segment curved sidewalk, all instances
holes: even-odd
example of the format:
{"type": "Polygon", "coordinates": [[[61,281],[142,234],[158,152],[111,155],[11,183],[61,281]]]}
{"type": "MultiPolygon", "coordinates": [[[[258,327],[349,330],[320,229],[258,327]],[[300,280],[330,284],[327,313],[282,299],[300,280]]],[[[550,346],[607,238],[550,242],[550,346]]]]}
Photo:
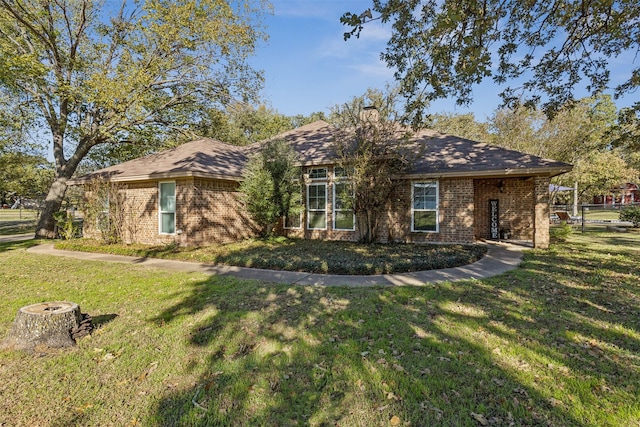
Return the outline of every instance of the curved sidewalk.
{"type": "Polygon", "coordinates": [[[269,270],[160,259],[58,250],[51,244],[42,244],[26,250],[31,253],[71,257],[76,259],[127,263],[172,270],[190,272],[199,272],[213,275],[230,276],[238,278],[299,285],[336,286],[414,286],[471,279],[481,279],[494,276],[516,268],[522,260],[522,251],[530,248],[517,245],[491,242],[487,244],[488,251],[484,257],[475,263],[460,267],[400,274],[372,275],[360,275],[356,276],[320,274],[269,270]]]}

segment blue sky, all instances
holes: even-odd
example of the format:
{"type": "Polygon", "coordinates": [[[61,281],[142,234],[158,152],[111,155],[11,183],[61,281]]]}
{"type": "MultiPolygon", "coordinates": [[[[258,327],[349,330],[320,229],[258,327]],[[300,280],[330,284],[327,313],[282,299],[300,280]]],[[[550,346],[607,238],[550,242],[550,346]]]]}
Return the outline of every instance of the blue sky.
{"type": "MultiPolygon", "coordinates": [[[[255,68],[264,70],[266,83],[262,94],[268,105],[286,115],[309,114],[315,111],[327,112],[331,106],[348,102],[352,97],[362,95],[368,87],[383,89],[386,82],[393,83],[393,72],[378,58],[391,34],[390,26],[373,22],[366,27],[359,39],[343,40],[344,27],[339,22],[340,16],[347,11],[359,13],[371,7],[371,0],[272,0],[274,13],[265,17],[269,41],[258,48],[255,58],[251,61],[255,68]]],[[[474,89],[474,103],[467,107],[456,106],[452,100],[444,100],[433,103],[429,112],[455,112],[460,113],[473,112],[478,120],[484,120],[491,115],[500,103],[499,93],[503,90],[488,80],[474,89]]],[[[628,78],[629,58],[611,59],[612,79],[621,74],[628,78]]],[[[631,105],[638,95],[631,94],[616,102],[619,107],[631,105]]]]}

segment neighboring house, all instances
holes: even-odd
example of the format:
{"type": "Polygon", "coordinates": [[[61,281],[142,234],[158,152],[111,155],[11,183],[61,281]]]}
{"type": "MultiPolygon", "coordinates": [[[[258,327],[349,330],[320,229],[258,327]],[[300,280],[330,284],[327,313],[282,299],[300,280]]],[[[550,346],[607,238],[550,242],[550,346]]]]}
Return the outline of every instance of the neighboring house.
{"type": "Polygon", "coordinates": [[[596,204],[603,204],[607,205],[640,203],[640,190],[638,184],[632,183],[625,183],[619,187],[610,190],[609,194],[594,196],[593,203],[596,204]]]}
{"type": "MultiPolygon", "coordinates": [[[[394,197],[378,233],[380,241],[414,242],[471,243],[481,240],[504,237],[531,242],[536,247],[546,248],[549,243],[549,186],[551,177],[571,171],[570,165],[431,131],[418,132],[411,140],[413,146],[424,148],[410,173],[402,178],[404,184],[394,197]]],[[[256,231],[245,210],[238,190],[248,158],[259,146],[238,147],[209,139],[201,139],[172,149],[107,168],[73,180],[71,184],[85,184],[96,178],[121,183],[124,199],[128,201],[125,218],[128,223],[125,241],[152,244],[175,242],[184,245],[198,245],[230,242],[254,236],[256,231]]],[[[300,218],[286,218],[284,232],[290,236],[319,239],[358,240],[358,234],[352,212],[342,205],[337,197],[344,182],[343,172],[335,166],[336,159],[332,152],[332,139],[336,129],[324,121],[318,121],[277,136],[289,142],[298,154],[305,175],[304,208],[300,218]]],[[[96,224],[85,224],[85,236],[97,236],[96,224]]]]}

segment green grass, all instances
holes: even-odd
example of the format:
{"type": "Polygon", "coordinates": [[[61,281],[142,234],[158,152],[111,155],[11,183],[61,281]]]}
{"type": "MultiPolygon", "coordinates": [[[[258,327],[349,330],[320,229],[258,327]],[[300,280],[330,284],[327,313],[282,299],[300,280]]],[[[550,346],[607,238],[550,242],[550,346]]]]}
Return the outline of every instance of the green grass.
{"type": "Polygon", "coordinates": [[[155,246],[114,244],[106,245],[98,241],[82,239],[57,242],[56,247],[60,249],[107,253],[145,257],[163,258],[238,266],[279,270],[355,275],[384,274],[427,270],[454,267],[473,263],[486,253],[486,247],[472,245],[380,244],[366,245],[348,242],[277,238],[264,240],[250,240],[224,245],[217,245],[199,248],[186,248],[175,245],[155,246]]]}
{"type": "Polygon", "coordinates": [[[38,212],[37,210],[21,209],[0,209],[0,222],[20,220],[33,220],[37,219],[38,212]]]}
{"type": "Polygon", "coordinates": [[[27,233],[35,233],[35,229],[38,212],[34,210],[4,209],[0,209],[0,235],[7,235],[27,233]]]}
{"type": "Polygon", "coordinates": [[[18,307],[48,300],[72,300],[97,320],[98,330],[72,350],[31,354],[0,351],[0,425],[101,426],[110,425],[177,426],[300,425],[323,426],[434,425],[457,426],[637,426],[640,419],[640,272],[640,234],[572,234],[566,243],[553,245],[548,251],[528,251],[520,268],[491,279],[421,287],[333,288],[275,285],[199,274],[162,271],[141,266],[91,262],[27,253],[24,249],[34,241],[0,245],[2,271],[0,307],[0,337],[7,335],[18,307]]]}
{"type": "Polygon", "coordinates": [[[587,220],[598,220],[602,221],[619,220],[620,209],[616,209],[602,210],[591,209],[584,211],[584,218],[587,220]]]}

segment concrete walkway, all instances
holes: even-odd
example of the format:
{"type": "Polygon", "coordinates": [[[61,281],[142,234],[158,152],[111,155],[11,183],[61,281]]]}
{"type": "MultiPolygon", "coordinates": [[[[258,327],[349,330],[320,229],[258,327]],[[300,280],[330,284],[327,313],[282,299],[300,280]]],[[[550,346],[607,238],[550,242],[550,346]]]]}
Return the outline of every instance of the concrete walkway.
{"type": "Polygon", "coordinates": [[[229,276],[245,279],[252,279],[270,282],[300,285],[331,286],[414,286],[471,279],[480,279],[494,276],[516,268],[522,260],[522,252],[528,248],[517,245],[492,242],[487,244],[488,252],[482,259],[472,264],[460,267],[400,274],[356,276],[320,274],[269,270],[159,259],[60,250],[54,249],[53,244],[42,244],[26,250],[31,253],[71,257],[84,260],[126,263],[186,272],[199,272],[212,275],[229,276]]]}

